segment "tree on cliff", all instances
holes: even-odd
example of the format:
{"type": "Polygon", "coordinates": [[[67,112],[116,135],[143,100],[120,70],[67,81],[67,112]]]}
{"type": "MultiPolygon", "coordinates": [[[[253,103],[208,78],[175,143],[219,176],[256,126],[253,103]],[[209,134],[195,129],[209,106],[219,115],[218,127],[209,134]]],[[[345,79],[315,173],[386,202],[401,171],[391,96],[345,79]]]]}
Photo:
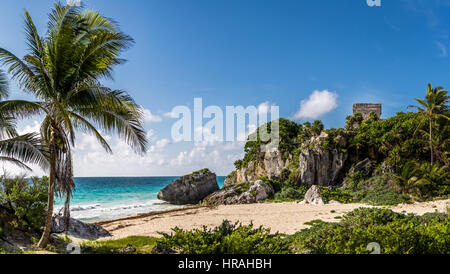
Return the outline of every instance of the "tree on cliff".
{"type": "Polygon", "coordinates": [[[66,197],[65,212],[68,221],[70,198],[74,187],[71,150],[74,145],[77,130],[94,135],[106,151],[111,153],[111,149],[99,130],[108,134],[115,132],[139,153],[145,153],[147,146],[147,141],[143,127],[141,110],[131,97],[121,90],[111,90],[99,81],[104,78],[112,78],[113,66],[124,63],[123,59],[118,58],[121,52],[131,46],[133,39],[121,32],[113,21],[91,10],[82,11],[80,7],[66,6],[56,3],[49,16],[48,30],[45,38],[39,35],[29,13],[25,10],[25,30],[28,53],[22,60],[5,49],[0,48],[0,62],[7,66],[13,78],[17,80],[23,90],[35,96],[37,100],[33,102],[12,101],[3,108],[15,116],[45,115],[41,127],[41,135],[43,142],[49,151],[49,193],[47,213],[44,232],[38,244],[39,247],[45,247],[48,243],[51,226],[55,191],[66,197]]]}
{"type": "Polygon", "coordinates": [[[428,123],[428,131],[420,129],[422,125],[419,126],[418,131],[428,138],[429,142],[430,154],[430,163],[433,167],[435,157],[433,131],[436,125],[436,123],[439,119],[450,120],[450,118],[448,115],[449,108],[447,104],[450,100],[450,96],[447,95],[448,91],[441,87],[432,88],[432,84],[428,84],[427,89],[427,94],[425,99],[414,99],[420,104],[417,106],[409,106],[417,108],[420,113],[427,117],[428,123]]]}

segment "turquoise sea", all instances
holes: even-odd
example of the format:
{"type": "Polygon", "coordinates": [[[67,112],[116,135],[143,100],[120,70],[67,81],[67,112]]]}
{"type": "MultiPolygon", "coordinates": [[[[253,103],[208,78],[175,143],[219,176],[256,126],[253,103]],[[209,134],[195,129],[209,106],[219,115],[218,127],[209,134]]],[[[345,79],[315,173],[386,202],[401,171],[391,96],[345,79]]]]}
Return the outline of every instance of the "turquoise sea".
{"type": "MultiPolygon", "coordinates": [[[[101,178],[75,178],[76,188],[74,192],[71,204],[71,217],[87,222],[96,222],[121,218],[158,211],[180,208],[181,206],[172,205],[156,198],[159,191],[178,177],[103,177],[101,178]]],[[[55,212],[59,212],[63,205],[63,201],[57,199],[55,208],[55,212]]],[[[216,177],[220,187],[224,184],[225,177],[216,177]]]]}

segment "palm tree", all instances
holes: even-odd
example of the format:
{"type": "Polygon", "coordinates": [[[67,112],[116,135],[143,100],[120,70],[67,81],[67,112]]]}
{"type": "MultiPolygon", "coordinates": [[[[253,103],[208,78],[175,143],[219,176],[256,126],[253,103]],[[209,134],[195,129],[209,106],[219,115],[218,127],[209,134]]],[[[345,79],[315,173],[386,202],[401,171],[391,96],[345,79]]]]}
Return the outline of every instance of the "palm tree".
{"type": "Polygon", "coordinates": [[[433,129],[436,121],[441,118],[443,119],[450,120],[450,118],[447,114],[448,114],[449,108],[447,104],[450,100],[450,96],[447,95],[448,91],[444,90],[443,87],[432,88],[432,84],[428,84],[427,89],[427,94],[424,100],[420,99],[414,99],[420,104],[417,106],[408,106],[417,108],[420,114],[426,116],[429,124],[428,132],[420,129],[422,124],[419,125],[418,130],[428,137],[429,141],[430,153],[430,163],[433,167],[434,161],[433,129]]]}
{"type": "Polygon", "coordinates": [[[108,89],[100,81],[105,78],[112,79],[113,66],[126,62],[118,57],[121,52],[131,46],[133,42],[132,38],[122,33],[113,21],[91,10],[81,11],[80,7],[64,6],[56,2],[49,16],[48,30],[45,38],[39,35],[29,13],[25,10],[25,33],[29,50],[27,55],[21,59],[5,49],[0,48],[0,62],[9,67],[9,71],[23,89],[36,97],[37,101],[6,101],[2,106],[18,117],[38,114],[45,115],[41,127],[41,136],[49,151],[49,198],[44,232],[37,247],[45,247],[48,243],[52,219],[54,191],[66,196],[65,210],[66,224],[68,223],[70,197],[74,187],[71,150],[74,145],[77,130],[94,135],[108,153],[113,152],[101,132],[110,133],[115,132],[123,139],[138,153],[145,153],[148,144],[142,122],[142,111],[132,98],[123,91],[108,89]]]}
{"type": "MultiPolygon", "coordinates": [[[[19,136],[15,128],[15,118],[5,113],[0,107],[0,162],[8,162],[30,171],[31,169],[26,163],[36,164],[45,169],[48,167],[47,154],[45,149],[42,145],[38,134],[32,133],[19,136]]],[[[0,101],[8,97],[8,88],[6,76],[0,69],[0,101]]]]}

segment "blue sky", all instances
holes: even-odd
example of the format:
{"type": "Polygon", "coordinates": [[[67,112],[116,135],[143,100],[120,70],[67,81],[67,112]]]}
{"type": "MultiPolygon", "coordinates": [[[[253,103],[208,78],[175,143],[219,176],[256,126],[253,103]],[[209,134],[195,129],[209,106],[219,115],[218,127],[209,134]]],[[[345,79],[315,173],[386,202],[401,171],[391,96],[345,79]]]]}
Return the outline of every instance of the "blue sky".
{"type": "MultiPolygon", "coordinates": [[[[448,36],[450,1],[440,0],[382,0],[382,7],[368,7],[365,0],[283,0],[279,1],[260,0],[85,0],[84,4],[119,22],[123,31],[135,39],[136,45],[122,55],[130,62],[115,69],[115,82],[106,82],[111,88],[126,89],[150,114],[145,125],[153,146],[144,158],[136,156],[112,135],[110,139],[115,148],[115,154],[109,157],[87,136],[79,134],[75,154],[75,171],[77,176],[130,176],[179,175],[208,166],[222,176],[233,170],[233,162],[243,155],[242,143],[176,143],[171,140],[171,126],[176,121],[165,116],[174,107],[180,105],[192,107],[195,96],[203,98],[204,105],[224,106],[274,104],[280,107],[280,116],[305,121],[297,114],[325,108],[317,114],[327,127],[342,127],[355,102],[383,102],[383,116],[387,117],[406,110],[406,106],[413,103],[413,97],[423,97],[428,82],[446,87],[450,86],[449,40],[448,36]],[[320,95],[333,94],[332,98],[318,96],[319,105],[308,106],[306,101],[302,112],[300,108],[301,102],[309,98],[315,90],[320,95]]],[[[22,15],[25,7],[30,13],[42,35],[45,34],[48,13],[53,4],[52,0],[3,0],[0,12],[0,46],[9,49],[19,56],[24,56],[26,49],[24,41],[22,15]]],[[[23,132],[35,129],[40,120],[37,117],[20,123],[23,132]]],[[[13,97],[30,99],[12,83],[13,97]]]]}

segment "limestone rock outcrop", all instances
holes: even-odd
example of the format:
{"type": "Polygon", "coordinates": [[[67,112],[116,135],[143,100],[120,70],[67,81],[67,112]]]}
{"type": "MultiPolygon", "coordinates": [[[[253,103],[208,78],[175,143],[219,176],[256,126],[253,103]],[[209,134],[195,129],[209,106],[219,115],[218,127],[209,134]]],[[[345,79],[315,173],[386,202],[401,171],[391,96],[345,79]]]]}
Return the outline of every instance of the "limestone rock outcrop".
{"type": "Polygon", "coordinates": [[[53,217],[52,227],[51,228],[51,232],[57,234],[61,234],[63,233],[77,238],[93,240],[103,237],[108,237],[112,235],[101,226],[94,224],[85,223],[76,219],[70,218],[68,227],[66,232],[65,218],[61,215],[58,214],[53,217]]]}
{"type": "MultiPolygon", "coordinates": [[[[320,136],[312,138],[304,144],[299,157],[298,182],[305,185],[312,185],[327,186],[336,185],[341,178],[343,169],[345,165],[348,155],[349,154],[338,149],[324,149],[320,144],[329,136],[324,131],[320,136]]],[[[341,141],[345,146],[345,140],[343,139],[341,141]]]]}
{"type": "Polygon", "coordinates": [[[207,196],[212,193],[219,190],[219,187],[216,179],[216,175],[207,169],[206,169],[181,177],[174,181],[164,188],[158,193],[158,199],[163,200],[176,205],[196,204],[198,203],[207,196]]]}
{"type": "Polygon", "coordinates": [[[268,184],[261,180],[257,180],[257,181],[241,183],[223,189],[210,195],[203,200],[202,205],[209,206],[225,205],[238,204],[247,204],[256,203],[264,200],[270,197],[274,194],[274,190],[272,186],[268,184]]]}
{"type": "Polygon", "coordinates": [[[327,132],[322,132],[319,136],[315,136],[301,144],[300,153],[296,154],[290,152],[284,156],[277,150],[264,153],[262,159],[249,162],[246,166],[236,170],[226,180],[224,186],[228,187],[237,184],[244,182],[257,180],[258,178],[265,177],[272,179],[284,180],[282,174],[284,169],[296,171],[291,178],[293,183],[300,185],[308,185],[331,186],[340,184],[349,168],[349,153],[344,149],[348,145],[345,136],[339,136],[334,139],[339,148],[324,148],[322,145],[328,137],[327,132]]]}
{"type": "Polygon", "coordinates": [[[320,194],[320,188],[315,185],[313,185],[307,192],[305,195],[304,200],[300,203],[303,204],[322,205],[325,204],[320,194]]]}

